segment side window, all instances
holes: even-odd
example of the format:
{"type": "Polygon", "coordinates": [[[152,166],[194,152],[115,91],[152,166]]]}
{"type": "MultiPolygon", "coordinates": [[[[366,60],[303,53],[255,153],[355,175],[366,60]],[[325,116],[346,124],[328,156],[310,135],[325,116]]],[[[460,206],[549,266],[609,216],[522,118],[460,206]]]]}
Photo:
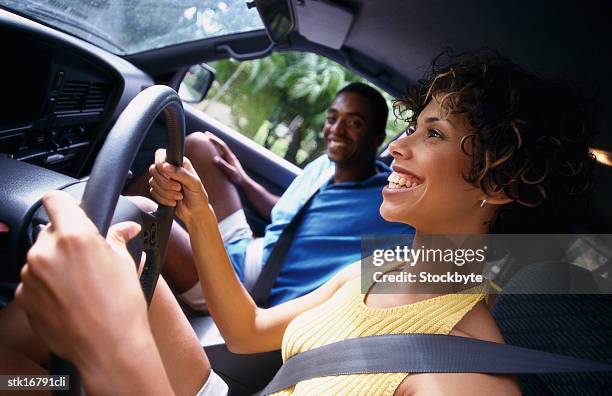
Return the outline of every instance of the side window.
{"type": "MultiPolygon", "coordinates": [[[[276,154],[301,167],[322,154],[324,150],[321,130],[325,120],[325,112],[338,90],[350,82],[360,81],[368,83],[357,75],[328,59],[311,53],[291,52],[293,53],[276,53],[263,59],[239,62],[231,60],[220,60],[208,64],[216,70],[216,78],[205,100],[197,104],[198,108],[219,121],[243,134],[276,154]]],[[[390,110],[387,132],[388,137],[397,135],[403,126],[395,122],[392,110],[392,98],[385,93],[390,110]]]]}

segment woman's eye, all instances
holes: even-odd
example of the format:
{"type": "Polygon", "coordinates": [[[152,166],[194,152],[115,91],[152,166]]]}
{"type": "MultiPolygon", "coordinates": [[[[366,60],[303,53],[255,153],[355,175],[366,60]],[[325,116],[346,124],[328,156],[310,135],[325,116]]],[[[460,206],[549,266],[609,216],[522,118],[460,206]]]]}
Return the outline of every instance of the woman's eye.
{"type": "Polygon", "coordinates": [[[416,131],[416,126],[409,126],[405,131],[406,136],[409,136],[415,133],[416,131]]]}
{"type": "Polygon", "coordinates": [[[438,131],[434,129],[429,129],[428,132],[427,137],[437,138],[441,138],[443,137],[441,133],[438,131]]]}

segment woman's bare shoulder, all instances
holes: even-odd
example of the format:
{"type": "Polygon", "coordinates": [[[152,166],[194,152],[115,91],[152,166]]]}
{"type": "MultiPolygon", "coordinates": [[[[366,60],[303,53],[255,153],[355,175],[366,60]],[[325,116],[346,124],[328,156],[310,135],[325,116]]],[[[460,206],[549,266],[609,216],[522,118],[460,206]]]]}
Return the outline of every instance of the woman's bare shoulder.
{"type": "Polygon", "coordinates": [[[345,284],[351,280],[356,278],[360,276],[361,272],[361,262],[357,261],[345,267],[336,273],[328,282],[334,285],[336,289],[341,287],[345,284]]]}
{"type": "MultiPolygon", "coordinates": [[[[396,390],[395,395],[451,395],[455,394],[468,395],[494,394],[499,395],[521,395],[520,388],[514,376],[481,374],[482,373],[447,373],[441,374],[423,373],[408,375],[396,390]]],[[[449,334],[457,336],[473,338],[492,342],[505,343],[500,330],[490,312],[486,303],[482,301],[475,305],[473,309],[468,312],[449,334]]]]}
{"type": "Polygon", "coordinates": [[[504,343],[504,340],[500,330],[490,312],[489,307],[485,301],[480,301],[459,321],[449,334],[452,335],[467,337],[493,342],[504,343]]]}
{"type": "Polygon", "coordinates": [[[361,261],[357,261],[357,262],[351,264],[346,267],[342,270],[343,274],[347,281],[355,278],[361,275],[361,261]]]}

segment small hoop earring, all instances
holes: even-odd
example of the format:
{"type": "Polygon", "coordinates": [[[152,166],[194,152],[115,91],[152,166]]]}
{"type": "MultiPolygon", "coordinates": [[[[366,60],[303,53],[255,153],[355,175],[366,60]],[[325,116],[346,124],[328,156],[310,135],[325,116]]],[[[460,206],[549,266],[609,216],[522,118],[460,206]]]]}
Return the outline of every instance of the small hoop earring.
{"type": "Polygon", "coordinates": [[[487,201],[487,199],[485,199],[481,201],[480,207],[482,208],[486,205],[487,201]]]}

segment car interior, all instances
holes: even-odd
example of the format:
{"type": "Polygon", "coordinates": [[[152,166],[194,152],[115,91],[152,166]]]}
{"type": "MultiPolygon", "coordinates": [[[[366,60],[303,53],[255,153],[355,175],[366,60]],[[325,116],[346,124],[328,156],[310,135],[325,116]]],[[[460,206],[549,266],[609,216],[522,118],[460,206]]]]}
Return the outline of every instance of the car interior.
{"type": "MultiPolygon", "coordinates": [[[[612,7],[608,1],[587,0],[579,3],[563,0],[495,2],[481,0],[428,2],[379,0],[267,0],[190,3],[179,10],[181,15],[188,15],[197,7],[233,7],[250,16],[236,22],[237,29],[220,29],[218,34],[184,36],[180,23],[148,41],[118,40],[99,28],[107,22],[111,28],[121,20],[105,21],[103,11],[152,8],[152,2],[95,0],[79,7],[67,0],[51,2],[0,0],[0,41],[4,50],[0,70],[4,78],[2,105],[0,109],[0,224],[0,295],[2,306],[11,301],[28,248],[32,245],[40,226],[47,221],[39,199],[50,189],[65,189],[80,198],[90,178],[95,181],[100,195],[106,195],[105,185],[117,185],[117,195],[139,175],[127,170],[138,153],[153,159],[152,153],[175,122],[164,106],[184,107],[184,128],[175,127],[175,134],[209,130],[229,144],[249,175],[275,194],[281,194],[302,170],[231,127],[200,110],[184,95],[180,103],[163,90],[149,96],[155,103],[125,110],[139,93],[161,84],[179,92],[192,66],[227,59],[242,62],[279,53],[314,53],[343,65],[397,99],[428,70],[435,56],[448,48],[457,53],[490,47],[537,75],[569,80],[595,102],[599,135],[591,146],[597,160],[597,178],[588,212],[575,220],[574,233],[582,235],[583,252],[596,256],[599,264],[580,273],[607,287],[612,283],[612,246],[605,234],[612,234],[612,98],[612,52],[610,47],[612,7]],[[120,134],[109,143],[111,129],[129,115],[141,135],[120,134]],[[87,14],[94,10],[102,12],[96,26],[87,14]],[[105,176],[116,162],[123,164],[115,176],[105,176]],[[94,176],[96,160],[108,166],[94,176]]],[[[612,294],[546,295],[534,302],[532,296],[501,294],[491,309],[508,343],[612,364],[612,294]]],[[[270,381],[281,363],[279,353],[245,357],[229,353],[209,317],[187,312],[216,370],[228,381],[232,394],[253,394],[270,381]]],[[[583,373],[579,374],[529,374],[519,376],[524,394],[605,394],[612,389],[612,374],[583,373]]],[[[142,223],[153,222],[121,196],[112,223],[132,218],[142,223]]],[[[267,223],[244,201],[248,219],[256,233],[261,235],[267,223]]],[[[508,289],[534,277],[546,278],[545,264],[536,271],[518,276],[506,282],[508,289]]],[[[154,245],[153,234],[134,241],[134,252],[154,245]]],[[[209,67],[209,81],[198,92],[204,98],[215,76],[209,67]]],[[[109,206],[113,200],[92,201],[90,206],[109,206]]],[[[156,247],[158,265],[162,260],[165,246],[156,247]]],[[[379,158],[390,161],[383,146],[379,158]]],[[[169,231],[159,227],[159,238],[169,231]]],[[[204,31],[213,22],[201,22],[204,31]]]]}

